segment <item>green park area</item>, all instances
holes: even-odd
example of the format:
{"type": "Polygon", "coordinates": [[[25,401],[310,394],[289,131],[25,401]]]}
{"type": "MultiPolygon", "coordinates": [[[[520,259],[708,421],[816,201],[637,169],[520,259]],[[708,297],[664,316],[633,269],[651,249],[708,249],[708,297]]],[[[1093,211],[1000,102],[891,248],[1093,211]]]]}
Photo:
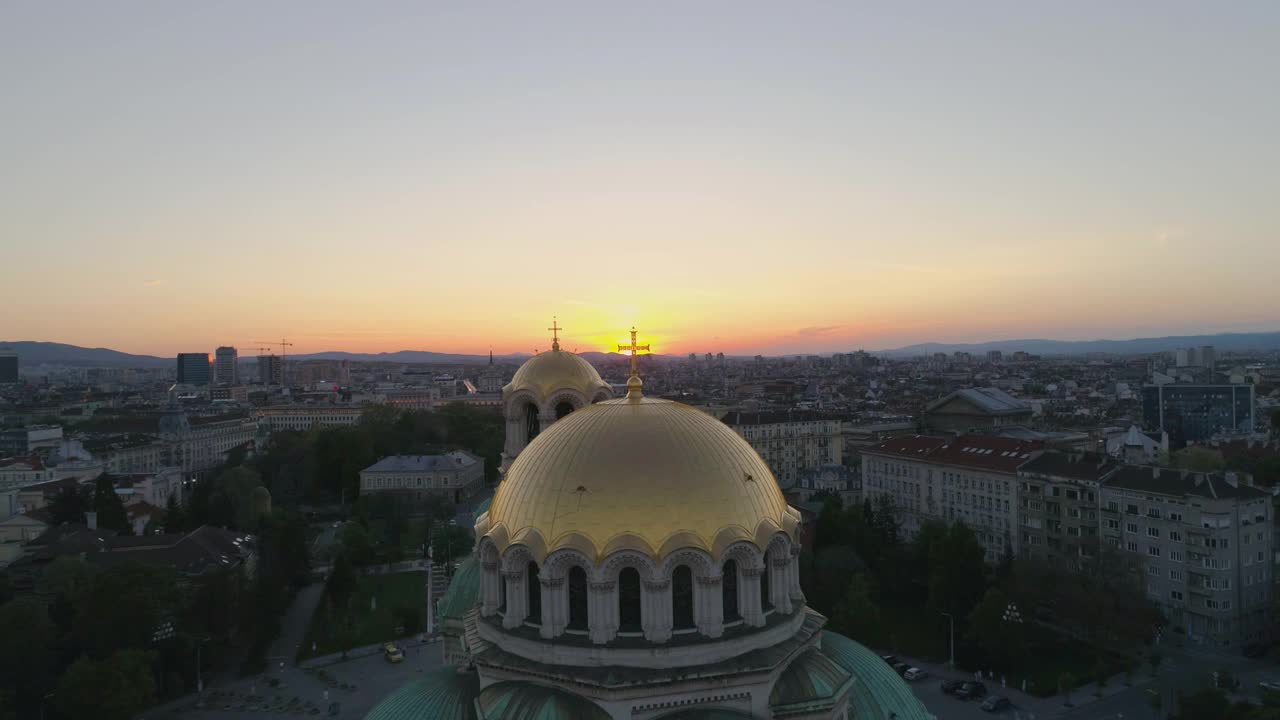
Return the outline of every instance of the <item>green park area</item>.
{"type": "Polygon", "coordinates": [[[405,572],[359,576],[353,591],[345,602],[336,603],[327,594],[313,616],[301,658],[341,652],[357,647],[395,640],[421,631],[425,622],[425,597],[427,577],[426,572],[405,572]]]}

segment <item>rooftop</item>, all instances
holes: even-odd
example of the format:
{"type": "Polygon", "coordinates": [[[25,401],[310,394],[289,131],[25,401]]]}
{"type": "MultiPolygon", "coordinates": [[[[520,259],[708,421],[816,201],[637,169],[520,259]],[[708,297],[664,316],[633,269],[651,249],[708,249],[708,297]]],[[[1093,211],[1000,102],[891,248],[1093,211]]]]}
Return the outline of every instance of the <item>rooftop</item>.
{"type": "Polygon", "coordinates": [[[1121,464],[1106,455],[1094,453],[1075,453],[1050,451],[1043,453],[1021,466],[1021,471],[1085,481],[1099,482],[1119,468],[1121,464]]]}
{"type": "Polygon", "coordinates": [[[419,472],[437,472],[469,467],[479,461],[479,458],[462,451],[455,451],[442,455],[396,455],[385,457],[362,471],[363,472],[412,473],[419,472]]]}
{"type": "Polygon", "coordinates": [[[1118,488],[1177,497],[1194,496],[1210,499],[1233,499],[1246,501],[1271,497],[1269,492],[1248,484],[1249,477],[1233,473],[1205,473],[1150,466],[1132,466],[1124,466],[1104,483],[1109,488],[1118,488]]]}
{"type": "Polygon", "coordinates": [[[964,399],[986,413],[995,415],[1018,414],[1023,414],[1031,412],[1031,406],[1026,402],[1010,395],[1004,391],[994,387],[984,387],[980,388],[968,388],[955,391],[931,403],[925,411],[930,411],[956,398],[964,399]]]}

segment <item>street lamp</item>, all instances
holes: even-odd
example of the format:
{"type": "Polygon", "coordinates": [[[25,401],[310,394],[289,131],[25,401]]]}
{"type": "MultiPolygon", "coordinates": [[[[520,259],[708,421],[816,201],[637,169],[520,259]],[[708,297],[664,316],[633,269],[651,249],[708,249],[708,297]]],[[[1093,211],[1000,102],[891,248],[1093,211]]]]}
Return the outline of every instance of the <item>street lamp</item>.
{"type": "Polygon", "coordinates": [[[55,695],[55,692],[50,692],[42,696],[40,706],[40,719],[44,720],[45,716],[45,704],[47,700],[55,695]]]}
{"type": "Polygon", "coordinates": [[[954,672],[955,666],[955,660],[954,627],[954,618],[951,613],[941,612],[940,615],[947,617],[950,625],[950,653],[949,666],[954,672]]]}

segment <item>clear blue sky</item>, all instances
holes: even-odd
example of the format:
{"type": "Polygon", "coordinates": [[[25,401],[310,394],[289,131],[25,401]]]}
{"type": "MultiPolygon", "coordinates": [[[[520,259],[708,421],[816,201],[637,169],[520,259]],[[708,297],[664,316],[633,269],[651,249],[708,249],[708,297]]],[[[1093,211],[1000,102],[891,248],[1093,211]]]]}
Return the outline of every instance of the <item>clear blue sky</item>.
{"type": "Polygon", "coordinates": [[[1280,327],[1280,176],[1280,2],[896,3],[892,9],[841,3],[78,3],[10,1],[0,6],[0,86],[4,93],[0,150],[0,228],[7,268],[0,291],[0,338],[52,340],[165,353],[289,334],[299,349],[513,351],[547,346],[542,329],[558,313],[573,345],[604,346],[636,322],[665,350],[810,351],[1029,336],[1085,338],[1280,327]]]}

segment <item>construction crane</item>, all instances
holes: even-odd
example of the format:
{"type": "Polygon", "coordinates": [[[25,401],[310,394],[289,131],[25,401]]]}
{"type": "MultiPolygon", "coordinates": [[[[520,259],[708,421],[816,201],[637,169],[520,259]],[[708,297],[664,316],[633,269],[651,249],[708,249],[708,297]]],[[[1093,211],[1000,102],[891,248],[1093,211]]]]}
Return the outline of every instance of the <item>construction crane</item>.
{"type": "Polygon", "coordinates": [[[281,385],[288,387],[287,378],[287,347],[293,346],[293,343],[289,342],[283,337],[278,343],[273,341],[266,341],[256,340],[251,342],[267,345],[274,345],[278,344],[281,348],[281,385]]]}

